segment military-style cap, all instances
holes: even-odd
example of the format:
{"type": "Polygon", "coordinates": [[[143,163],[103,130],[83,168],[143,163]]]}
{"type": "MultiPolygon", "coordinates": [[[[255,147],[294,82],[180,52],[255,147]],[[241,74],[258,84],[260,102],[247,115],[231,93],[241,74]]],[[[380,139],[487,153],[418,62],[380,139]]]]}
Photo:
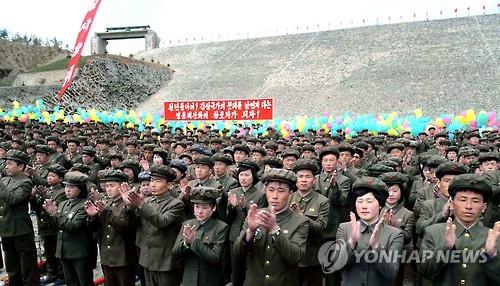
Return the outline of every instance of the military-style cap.
{"type": "Polygon", "coordinates": [[[472,190],[482,194],[485,202],[489,200],[492,195],[492,191],[491,187],[485,179],[481,175],[475,174],[463,174],[461,175],[457,175],[451,182],[448,189],[450,195],[453,199],[457,192],[463,190],[472,190]]]}
{"type": "Polygon", "coordinates": [[[484,163],[482,162],[493,160],[497,162],[500,161],[500,154],[497,152],[489,152],[485,153],[482,153],[480,154],[478,159],[479,163],[484,163]]]}
{"type": "Polygon", "coordinates": [[[189,150],[191,152],[195,152],[201,154],[206,154],[206,150],[202,147],[198,145],[194,145],[196,146],[192,146],[189,150]]]}
{"type": "Polygon", "coordinates": [[[215,203],[217,198],[219,197],[220,191],[221,190],[211,187],[203,186],[199,186],[194,188],[191,192],[190,199],[192,203],[198,204],[202,204],[215,203]]]}
{"type": "Polygon", "coordinates": [[[338,159],[339,155],[339,151],[338,148],[332,146],[328,146],[323,148],[319,151],[319,159],[322,160],[324,156],[332,154],[336,156],[338,159]]]}
{"type": "Polygon", "coordinates": [[[123,172],[119,170],[108,170],[110,171],[106,172],[102,178],[100,178],[100,181],[104,182],[108,181],[119,182],[126,182],[129,180],[128,175],[127,175],[123,172]]]}
{"type": "Polygon", "coordinates": [[[439,145],[446,146],[451,146],[451,141],[446,139],[445,140],[441,140],[439,143],[439,145]]]}
{"type": "Polygon", "coordinates": [[[270,141],[268,142],[264,145],[265,150],[266,149],[271,149],[276,151],[278,148],[278,144],[277,146],[276,142],[272,141],[270,141]]]}
{"type": "Polygon", "coordinates": [[[367,143],[363,141],[360,141],[355,143],[355,147],[365,150],[367,150],[369,148],[368,143],[367,143]]]}
{"type": "Polygon", "coordinates": [[[293,171],[296,173],[301,170],[310,170],[315,176],[319,171],[319,166],[316,160],[312,159],[305,158],[303,159],[298,160],[293,168],[293,171]]]}
{"type": "Polygon", "coordinates": [[[89,178],[87,175],[78,171],[70,171],[65,174],[63,183],[64,185],[77,186],[85,186],[89,178]]]}
{"type": "Polygon", "coordinates": [[[469,172],[469,168],[461,163],[455,162],[445,162],[437,166],[435,173],[437,178],[440,179],[444,176],[447,175],[456,175],[465,174],[469,172]]]}
{"type": "Polygon", "coordinates": [[[238,151],[242,151],[246,153],[246,154],[250,154],[250,150],[248,146],[240,144],[238,144],[233,147],[234,152],[238,151]]]}
{"type": "Polygon", "coordinates": [[[431,155],[427,160],[425,165],[428,167],[433,168],[431,167],[436,167],[443,163],[447,162],[447,160],[442,157],[438,155],[431,155]]]}
{"type": "Polygon", "coordinates": [[[154,177],[159,177],[164,178],[168,181],[174,181],[176,177],[176,174],[174,170],[168,166],[164,165],[154,165],[150,168],[151,176],[154,177]]]}
{"type": "Polygon", "coordinates": [[[256,147],[252,149],[251,152],[252,153],[260,153],[263,157],[267,155],[267,153],[264,148],[260,147],[256,147]]]}
{"type": "Polygon", "coordinates": [[[190,159],[191,161],[193,160],[193,156],[189,153],[185,152],[186,153],[181,153],[183,154],[179,155],[179,159],[182,159],[186,157],[190,159]]]}
{"type": "Polygon", "coordinates": [[[86,165],[80,163],[76,163],[71,167],[70,171],[77,171],[83,173],[88,173],[90,170],[90,168],[86,165]]]}
{"type": "Polygon", "coordinates": [[[140,167],[138,163],[138,162],[131,160],[125,160],[121,162],[119,166],[119,169],[123,170],[124,168],[128,168],[133,170],[134,173],[138,174],[140,171],[140,167]]]}
{"type": "Polygon", "coordinates": [[[147,171],[144,171],[139,173],[138,178],[139,182],[146,181],[150,181],[151,179],[151,172],[147,171]]]}
{"type": "Polygon", "coordinates": [[[302,152],[308,151],[313,152],[315,152],[316,151],[313,145],[309,144],[304,144],[302,147],[302,152]]]}
{"type": "Polygon", "coordinates": [[[279,169],[283,168],[283,165],[282,160],[275,156],[268,156],[264,158],[263,157],[262,163],[265,167],[265,165],[269,165],[271,168],[275,168],[279,169]]]}
{"type": "Polygon", "coordinates": [[[392,143],[394,144],[390,144],[387,149],[387,153],[389,153],[394,149],[398,149],[402,151],[404,151],[405,148],[403,144],[399,143],[392,143]]]}
{"type": "Polygon", "coordinates": [[[445,150],[446,153],[451,152],[456,152],[458,155],[459,150],[459,147],[457,146],[448,146],[445,150]]]}
{"type": "Polygon", "coordinates": [[[322,138],[316,138],[315,140],[314,138],[313,144],[320,144],[324,146],[328,145],[327,144],[326,140],[325,140],[322,138]]]}
{"type": "Polygon", "coordinates": [[[42,153],[48,155],[49,155],[55,152],[56,151],[46,145],[37,145],[35,148],[35,153],[42,153]]]}
{"type": "Polygon", "coordinates": [[[287,157],[292,156],[298,159],[300,158],[300,154],[296,149],[292,148],[288,148],[282,151],[281,156],[283,159],[287,157]]]}
{"type": "Polygon", "coordinates": [[[377,177],[384,173],[393,172],[397,171],[394,168],[384,165],[377,163],[372,165],[367,169],[367,170],[370,175],[374,177],[377,177]]]}
{"type": "Polygon", "coordinates": [[[213,161],[216,162],[221,162],[226,164],[227,165],[231,165],[233,164],[233,160],[232,157],[226,154],[222,153],[215,153],[212,157],[213,161]]]}
{"type": "Polygon", "coordinates": [[[97,145],[98,144],[109,145],[110,143],[110,141],[108,139],[104,138],[100,138],[96,140],[97,145]]]}
{"type": "Polygon", "coordinates": [[[0,148],[5,150],[6,151],[10,150],[11,148],[11,143],[8,141],[4,141],[6,142],[1,142],[0,144],[0,148]]]}
{"type": "Polygon", "coordinates": [[[388,193],[388,188],[387,186],[381,179],[372,177],[361,177],[354,182],[352,187],[352,191],[353,193],[358,190],[369,190],[375,193],[378,193],[384,202],[387,198],[389,194],[388,193]]]}
{"type": "Polygon", "coordinates": [[[295,188],[296,186],[297,178],[295,174],[291,171],[283,169],[279,169],[271,168],[271,169],[264,173],[263,176],[263,182],[269,182],[276,181],[286,183],[290,185],[291,189],[295,188]]]}
{"type": "Polygon", "coordinates": [[[63,165],[57,164],[53,164],[47,168],[48,171],[56,174],[60,177],[63,178],[66,173],[67,173],[67,169],[62,166],[63,165]]]}
{"type": "Polygon", "coordinates": [[[481,137],[479,133],[480,132],[472,132],[466,135],[467,140],[468,139],[470,139],[474,137],[480,138],[481,137]]]}
{"type": "Polygon", "coordinates": [[[205,155],[197,155],[199,156],[195,156],[194,161],[195,164],[199,164],[208,166],[211,168],[213,168],[214,164],[214,160],[209,156],[205,155]]]}
{"type": "Polygon", "coordinates": [[[436,139],[440,137],[447,138],[448,138],[448,132],[444,131],[442,131],[434,135],[435,140],[436,139]]]}
{"type": "Polygon", "coordinates": [[[211,139],[210,140],[210,144],[214,143],[217,144],[222,144],[223,142],[221,138],[215,137],[211,139]]]}
{"type": "Polygon", "coordinates": [[[6,155],[6,159],[9,160],[15,161],[15,162],[26,165],[27,164],[30,162],[30,157],[25,153],[21,151],[16,150],[12,149],[14,150],[9,150],[6,155]]]}
{"type": "Polygon", "coordinates": [[[96,152],[93,148],[89,146],[85,146],[82,150],[82,155],[84,155],[91,156],[91,157],[95,156],[96,152]]]}
{"type": "Polygon", "coordinates": [[[175,168],[181,172],[182,174],[186,173],[187,169],[187,168],[183,161],[179,159],[175,159],[171,161],[169,165],[171,168],[175,168]]]}
{"type": "Polygon", "coordinates": [[[168,163],[170,157],[168,151],[165,150],[161,148],[154,148],[153,150],[153,154],[156,155],[160,156],[163,159],[164,163],[168,163]]]}
{"type": "Polygon", "coordinates": [[[392,168],[395,169],[401,165],[396,162],[392,160],[383,160],[376,163],[379,164],[384,165],[392,168]]]}
{"type": "Polygon", "coordinates": [[[397,172],[390,172],[382,174],[381,174],[379,178],[388,186],[396,185],[400,185],[401,186],[405,184],[407,180],[407,178],[403,173],[397,172]]]}
{"type": "Polygon", "coordinates": [[[471,156],[478,156],[480,152],[479,151],[479,150],[473,148],[468,146],[464,146],[466,147],[461,147],[459,150],[458,156],[466,156],[464,157],[471,156]]]}
{"type": "Polygon", "coordinates": [[[144,145],[143,146],[143,150],[154,151],[154,150],[156,146],[153,144],[146,144],[144,145]]]}
{"type": "Polygon", "coordinates": [[[341,152],[346,152],[346,151],[351,153],[351,155],[355,155],[353,154],[355,153],[354,146],[348,143],[340,143],[337,147],[340,153],[341,152]]]}
{"type": "Polygon", "coordinates": [[[121,161],[123,160],[123,156],[120,154],[110,154],[109,157],[110,160],[117,159],[121,161]]]}
{"type": "Polygon", "coordinates": [[[258,172],[260,168],[259,167],[255,161],[249,158],[247,158],[238,163],[238,167],[241,168],[252,169],[256,172],[258,172]]]}

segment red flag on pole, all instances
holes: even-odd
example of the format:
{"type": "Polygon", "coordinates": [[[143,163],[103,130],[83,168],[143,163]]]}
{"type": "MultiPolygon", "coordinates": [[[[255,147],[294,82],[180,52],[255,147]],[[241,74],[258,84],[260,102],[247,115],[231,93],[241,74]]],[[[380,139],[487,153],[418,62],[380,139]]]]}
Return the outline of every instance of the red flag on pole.
{"type": "Polygon", "coordinates": [[[65,75],[63,84],[57,96],[57,101],[60,101],[67,89],[70,85],[75,74],[76,69],[78,65],[84,45],[92,24],[97,11],[102,0],[91,0],[91,4],[86,14],[79,31],[72,55],[67,67],[66,75],[65,75]]]}

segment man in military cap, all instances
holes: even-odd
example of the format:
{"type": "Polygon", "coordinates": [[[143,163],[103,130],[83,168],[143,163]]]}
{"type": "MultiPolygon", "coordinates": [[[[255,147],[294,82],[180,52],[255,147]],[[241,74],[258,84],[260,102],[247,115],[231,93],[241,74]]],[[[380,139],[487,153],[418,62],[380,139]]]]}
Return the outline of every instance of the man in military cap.
{"type": "Polygon", "coordinates": [[[459,162],[465,165],[469,165],[469,164],[477,159],[479,154],[479,150],[468,146],[464,147],[461,147],[459,150],[458,156],[459,158],[459,162]]]}
{"type": "Polygon", "coordinates": [[[106,281],[106,285],[129,286],[135,285],[136,254],[135,243],[136,222],[132,209],[126,207],[125,203],[122,198],[122,184],[128,182],[128,176],[119,170],[108,170],[99,181],[105,182],[106,200],[87,201],[85,204],[85,210],[88,216],[87,224],[90,230],[97,232],[97,236],[100,256],[100,260],[106,281]]]}
{"type": "Polygon", "coordinates": [[[276,156],[276,152],[278,149],[278,145],[273,141],[268,141],[264,146],[265,151],[266,149],[267,156],[276,156]]]}
{"type": "Polygon", "coordinates": [[[0,143],[0,175],[1,177],[6,176],[6,172],[5,168],[6,166],[6,159],[7,153],[10,149],[10,143],[6,141],[0,143]]]}
{"type": "Polygon", "coordinates": [[[266,209],[257,209],[256,203],[250,206],[244,227],[234,246],[235,254],[246,259],[247,267],[245,285],[299,285],[298,264],[303,258],[305,253],[309,227],[306,217],[292,211],[288,206],[288,201],[291,193],[296,187],[297,178],[293,172],[282,169],[272,169],[264,175],[266,197],[270,207],[266,209]]]}
{"type": "Polygon", "coordinates": [[[36,192],[32,192],[31,203],[31,208],[34,210],[37,217],[38,235],[42,238],[44,249],[44,254],[47,261],[47,275],[41,279],[42,284],[46,284],[54,282],[58,279],[64,281],[64,277],[62,273],[62,268],[59,259],[56,258],[56,249],[58,228],[56,220],[47,213],[43,207],[46,199],[49,199],[58,205],[67,199],[62,183],[67,170],[62,166],[58,164],[48,166],[46,179],[48,187],[43,186],[36,188],[36,192]]]}
{"type": "Polygon", "coordinates": [[[227,224],[213,216],[216,209],[216,201],[219,196],[219,190],[209,187],[200,186],[193,189],[191,193],[191,202],[194,207],[194,212],[195,218],[184,222],[178,235],[173,251],[174,254],[184,259],[184,271],[182,283],[183,286],[189,286],[208,285],[221,286],[225,285],[223,267],[223,263],[224,251],[227,240],[228,228],[227,224]]]}
{"type": "Polygon", "coordinates": [[[486,180],[492,189],[492,194],[491,199],[488,203],[487,209],[484,215],[483,222],[486,227],[492,227],[495,222],[500,220],[500,172],[499,167],[500,157],[500,153],[496,152],[488,152],[480,155],[478,160],[480,165],[479,167],[481,174],[486,180]]]}
{"type": "Polygon", "coordinates": [[[322,271],[318,259],[318,253],[323,241],[323,237],[328,219],[328,213],[330,208],[328,199],[314,190],[315,175],[319,172],[319,167],[315,160],[309,159],[299,159],[293,169],[297,177],[297,191],[291,195],[289,202],[289,206],[291,210],[307,218],[309,226],[309,232],[307,240],[305,255],[299,263],[299,285],[322,285],[322,271]]]}
{"type": "Polygon", "coordinates": [[[426,258],[418,264],[419,271],[436,285],[498,285],[500,281],[500,261],[497,256],[500,249],[498,243],[500,236],[500,222],[496,222],[493,229],[489,229],[483,226],[479,221],[481,214],[486,208],[486,203],[492,195],[491,188],[484,178],[476,174],[463,174],[455,177],[450,184],[448,189],[452,201],[451,205],[455,218],[448,218],[446,222],[434,224],[425,229],[425,233],[421,246],[422,258],[425,252],[426,258]],[[437,257],[447,257],[439,252],[460,254],[446,256],[455,258],[451,261],[444,261],[437,257]]]}
{"type": "Polygon", "coordinates": [[[47,180],[48,168],[51,164],[50,159],[51,154],[55,152],[54,150],[50,148],[46,145],[37,145],[35,153],[36,153],[36,166],[31,176],[31,180],[33,184],[34,188],[34,193],[38,187],[47,187],[48,185],[47,180]]]}
{"type": "Polygon", "coordinates": [[[70,171],[65,174],[64,178],[65,192],[67,199],[58,205],[50,199],[46,199],[43,206],[47,213],[55,219],[59,230],[57,240],[56,255],[61,261],[65,279],[67,285],[92,285],[93,281],[92,265],[93,243],[91,233],[88,231],[86,222],[87,216],[84,207],[88,194],[87,186],[88,176],[78,171],[70,171]]]}
{"type": "Polygon", "coordinates": [[[124,145],[123,137],[121,134],[117,134],[113,136],[114,145],[112,149],[112,153],[117,154],[124,154],[126,153],[126,149],[124,145]]]}
{"type": "Polygon", "coordinates": [[[172,184],[176,177],[176,172],[169,167],[164,165],[155,166],[150,167],[151,179],[152,196],[144,198],[133,190],[125,190],[122,196],[127,204],[131,207],[135,209],[139,219],[136,237],[136,245],[140,247],[139,264],[144,268],[145,274],[146,286],[180,285],[182,266],[178,258],[172,252],[173,247],[184,217],[184,204],[179,200],[172,196],[170,192],[172,184]]]}
{"type": "Polygon", "coordinates": [[[352,182],[361,177],[364,172],[356,167],[353,160],[355,153],[356,153],[354,148],[355,147],[348,143],[342,143],[337,146],[339,153],[338,166],[337,170],[343,175],[349,178],[352,182]]]}
{"type": "Polygon", "coordinates": [[[120,167],[120,165],[123,160],[123,156],[120,154],[110,154],[108,158],[109,158],[110,162],[109,166],[110,166],[111,170],[112,169],[118,170],[120,167]]]}
{"type": "Polygon", "coordinates": [[[251,151],[251,156],[254,161],[258,164],[260,168],[263,167],[262,164],[262,160],[267,154],[264,148],[260,147],[254,147],[251,151]]]}
{"type": "Polygon", "coordinates": [[[288,148],[283,150],[283,151],[280,155],[282,159],[284,169],[292,171],[295,164],[300,157],[300,154],[296,149],[292,148],[288,148]]]}
{"type": "Polygon", "coordinates": [[[16,150],[9,150],[6,155],[6,175],[0,179],[0,236],[2,240],[3,250],[5,254],[5,265],[9,278],[10,285],[40,285],[37,263],[37,255],[34,238],[34,233],[28,208],[32,187],[32,182],[24,173],[26,166],[30,158],[23,152],[16,150]]]}
{"type": "Polygon", "coordinates": [[[414,212],[416,216],[420,216],[420,210],[423,202],[427,200],[438,198],[440,197],[440,194],[438,184],[438,179],[436,176],[436,168],[441,164],[447,162],[447,160],[437,155],[433,155],[426,160],[424,168],[427,168],[430,175],[430,184],[424,185],[423,188],[416,189],[416,198],[414,208],[414,212]]]}
{"type": "Polygon", "coordinates": [[[82,151],[82,156],[81,154],[83,164],[89,167],[89,173],[88,171],[89,180],[95,184],[97,184],[98,174],[99,170],[101,170],[101,166],[99,163],[95,162],[96,157],[96,153],[94,149],[93,148],[89,146],[85,146],[82,151]]]}
{"type": "Polygon", "coordinates": [[[98,151],[96,155],[95,161],[100,164],[102,170],[103,169],[108,168],[110,164],[110,154],[109,145],[110,143],[108,139],[104,138],[101,138],[97,140],[97,149],[98,151]]]}
{"type": "Polygon", "coordinates": [[[129,141],[125,144],[126,146],[126,152],[124,155],[124,159],[139,162],[139,158],[137,150],[137,141],[129,141]]]}
{"type": "Polygon", "coordinates": [[[67,148],[65,156],[65,160],[66,159],[72,167],[75,163],[82,163],[82,159],[80,153],[79,155],[79,151],[80,141],[74,138],[71,138],[66,141],[67,148]]]}
{"type": "Polygon", "coordinates": [[[218,206],[219,208],[218,214],[218,218],[224,221],[226,216],[227,206],[227,195],[230,189],[238,187],[238,181],[233,177],[229,175],[228,171],[233,162],[231,157],[227,155],[221,153],[217,153],[212,156],[214,163],[214,174],[217,181],[221,186],[222,191],[221,198],[223,198],[224,202],[220,202],[218,206]]]}

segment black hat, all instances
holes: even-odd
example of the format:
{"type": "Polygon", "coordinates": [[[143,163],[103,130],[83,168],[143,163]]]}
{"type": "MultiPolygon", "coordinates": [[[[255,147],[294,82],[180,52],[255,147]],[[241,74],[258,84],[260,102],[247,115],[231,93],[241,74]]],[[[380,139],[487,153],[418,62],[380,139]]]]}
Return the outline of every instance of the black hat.
{"type": "Polygon", "coordinates": [[[211,168],[213,168],[214,164],[214,160],[209,156],[205,155],[197,155],[199,156],[195,156],[194,161],[195,164],[200,164],[208,166],[211,168]]]}
{"type": "Polygon", "coordinates": [[[1,142],[0,144],[0,148],[5,150],[6,151],[10,150],[11,148],[11,143],[8,141],[4,141],[6,142],[1,142]]]}
{"type": "Polygon", "coordinates": [[[154,148],[153,150],[153,154],[156,155],[160,156],[163,160],[164,164],[166,164],[168,165],[169,160],[170,162],[169,157],[170,157],[168,151],[164,150],[161,148],[154,148]]]}
{"type": "Polygon", "coordinates": [[[372,177],[361,177],[354,182],[352,188],[352,196],[353,202],[357,198],[356,193],[359,193],[359,191],[367,191],[373,192],[375,197],[378,198],[379,203],[382,207],[384,205],[386,200],[389,195],[388,192],[388,188],[386,184],[380,179],[372,177]]]}
{"type": "Polygon", "coordinates": [[[297,178],[295,174],[291,171],[283,169],[279,169],[271,168],[271,169],[264,173],[262,181],[265,183],[268,182],[277,181],[285,183],[289,184],[291,189],[293,189],[296,187],[297,178]]]}
{"type": "Polygon", "coordinates": [[[320,168],[316,161],[316,160],[305,158],[303,159],[298,160],[293,168],[293,171],[296,173],[301,170],[310,170],[315,175],[319,172],[319,168],[320,168]]]}
{"type": "Polygon", "coordinates": [[[27,164],[30,162],[30,157],[25,153],[21,151],[15,150],[9,150],[6,155],[6,159],[9,160],[15,161],[15,162],[26,165],[27,164]]]}
{"type": "Polygon", "coordinates": [[[121,171],[119,170],[108,170],[110,171],[106,172],[102,178],[100,178],[100,181],[104,182],[108,181],[119,182],[127,182],[129,179],[127,175],[121,171]]]}
{"type": "Polygon", "coordinates": [[[218,162],[216,161],[224,163],[227,165],[231,165],[233,164],[233,160],[232,157],[226,154],[220,153],[215,153],[212,157],[213,161],[216,162],[218,162]]]}
{"type": "MultiPolygon", "coordinates": [[[[381,174],[379,178],[385,183],[388,187],[394,185],[398,185],[402,186],[406,184],[407,180],[407,177],[403,174],[399,172],[389,172],[387,173],[381,174]]],[[[400,189],[403,191],[403,188],[400,189]]]]}
{"type": "Polygon", "coordinates": [[[217,199],[220,195],[220,190],[212,187],[203,186],[199,186],[194,188],[191,192],[190,199],[192,203],[200,204],[215,203],[217,199]]]}
{"type": "Polygon", "coordinates": [[[324,156],[332,154],[336,156],[337,159],[339,156],[339,152],[338,148],[332,146],[328,146],[323,148],[319,151],[319,159],[322,160],[324,156]]]}
{"type": "Polygon", "coordinates": [[[63,185],[77,186],[86,186],[88,179],[89,179],[87,175],[83,173],[76,171],[70,171],[70,172],[65,173],[63,185]]]}
{"type": "Polygon", "coordinates": [[[455,162],[444,162],[437,167],[435,173],[437,178],[440,179],[444,176],[447,175],[456,175],[465,174],[469,172],[469,168],[461,163],[455,162]]]}
{"type": "Polygon", "coordinates": [[[49,155],[55,152],[56,151],[46,145],[37,145],[35,148],[35,153],[42,153],[48,155],[49,155]]]}
{"type": "Polygon", "coordinates": [[[485,202],[489,200],[492,195],[492,188],[488,183],[485,178],[477,174],[463,174],[461,175],[457,175],[451,182],[448,189],[450,195],[453,199],[457,192],[463,190],[471,190],[478,193],[482,194],[485,202]]]}
{"type": "Polygon", "coordinates": [[[131,160],[125,160],[121,162],[119,166],[119,169],[123,170],[124,168],[128,168],[132,170],[136,176],[140,172],[140,168],[139,164],[135,161],[131,160]]]}
{"type": "Polygon", "coordinates": [[[183,174],[187,172],[187,168],[182,160],[178,159],[175,159],[171,161],[169,165],[171,168],[175,168],[181,172],[183,174]]]}
{"type": "Polygon", "coordinates": [[[66,168],[59,164],[53,164],[47,168],[48,171],[56,174],[60,177],[63,178],[64,176],[67,172],[66,168]]]}
{"type": "Polygon", "coordinates": [[[238,163],[238,167],[241,168],[252,169],[256,172],[258,172],[260,168],[259,167],[255,161],[251,159],[247,158],[238,163]]]}
{"type": "Polygon", "coordinates": [[[278,149],[278,144],[277,146],[276,142],[272,141],[270,141],[268,142],[264,145],[265,150],[266,149],[271,149],[275,151],[278,149]]]}
{"type": "Polygon", "coordinates": [[[252,153],[260,153],[264,158],[267,154],[267,153],[264,148],[260,147],[256,147],[252,149],[251,152],[252,153]]]}
{"type": "Polygon", "coordinates": [[[146,144],[144,145],[143,146],[143,150],[145,150],[154,151],[156,146],[153,144],[146,144]]]}
{"type": "Polygon", "coordinates": [[[430,168],[434,167],[434,168],[438,166],[443,163],[447,162],[447,160],[442,157],[438,155],[431,155],[426,161],[425,165],[429,167],[430,168]]]}
{"type": "Polygon", "coordinates": [[[446,153],[451,152],[456,152],[458,155],[459,150],[458,146],[448,146],[445,150],[446,153]]]}
{"type": "Polygon", "coordinates": [[[394,149],[398,149],[402,151],[404,151],[404,147],[405,148],[403,144],[399,143],[392,143],[394,144],[390,144],[387,149],[387,153],[389,153],[394,149]]]}
{"type": "Polygon", "coordinates": [[[154,177],[160,177],[164,178],[168,181],[174,181],[176,178],[176,174],[174,170],[168,166],[164,165],[154,165],[150,168],[151,176],[154,177]]]}
{"type": "Polygon", "coordinates": [[[316,151],[313,145],[309,144],[304,144],[302,148],[302,152],[308,151],[316,153],[314,152],[316,151]]]}
{"type": "Polygon", "coordinates": [[[110,154],[109,157],[110,160],[117,159],[121,161],[123,160],[123,156],[121,154],[115,153],[117,154],[110,154]]]}
{"type": "Polygon", "coordinates": [[[183,152],[180,156],[179,154],[179,159],[183,159],[185,157],[189,158],[192,162],[193,158],[193,157],[190,153],[186,152],[184,154],[183,152]]]}
{"type": "Polygon", "coordinates": [[[248,146],[240,144],[238,144],[233,147],[234,152],[239,151],[237,150],[245,152],[246,154],[250,154],[250,150],[248,146]]]}
{"type": "Polygon", "coordinates": [[[264,158],[263,157],[262,163],[265,167],[265,165],[269,165],[272,168],[279,168],[277,169],[283,168],[283,165],[282,160],[275,156],[268,156],[264,158]]]}
{"type": "Polygon", "coordinates": [[[377,177],[384,173],[392,172],[397,171],[393,168],[382,164],[377,163],[372,165],[367,169],[367,170],[371,177],[377,177]]]}
{"type": "Polygon", "coordinates": [[[70,171],[77,171],[83,173],[88,173],[90,170],[90,168],[86,165],[80,163],[76,163],[71,167],[70,171]]]}

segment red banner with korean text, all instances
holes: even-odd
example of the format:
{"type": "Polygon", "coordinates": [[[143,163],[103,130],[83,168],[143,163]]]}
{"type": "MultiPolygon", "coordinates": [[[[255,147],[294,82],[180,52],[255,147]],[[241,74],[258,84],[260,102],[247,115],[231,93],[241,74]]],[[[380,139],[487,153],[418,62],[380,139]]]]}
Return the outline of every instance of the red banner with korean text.
{"type": "Polygon", "coordinates": [[[217,120],[273,120],[273,98],[268,98],[266,99],[225,100],[201,100],[179,101],[168,101],[164,103],[164,110],[165,120],[169,121],[181,121],[204,120],[208,121],[217,120]]]}
{"type": "Polygon", "coordinates": [[[75,74],[83,49],[85,43],[92,24],[94,20],[97,11],[102,0],[90,0],[90,6],[88,9],[79,31],[72,55],[67,67],[66,75],[65,75],[63,84],[57,95],[57,101],[60,101],[67,89],[70,85],[75,74]]]}

